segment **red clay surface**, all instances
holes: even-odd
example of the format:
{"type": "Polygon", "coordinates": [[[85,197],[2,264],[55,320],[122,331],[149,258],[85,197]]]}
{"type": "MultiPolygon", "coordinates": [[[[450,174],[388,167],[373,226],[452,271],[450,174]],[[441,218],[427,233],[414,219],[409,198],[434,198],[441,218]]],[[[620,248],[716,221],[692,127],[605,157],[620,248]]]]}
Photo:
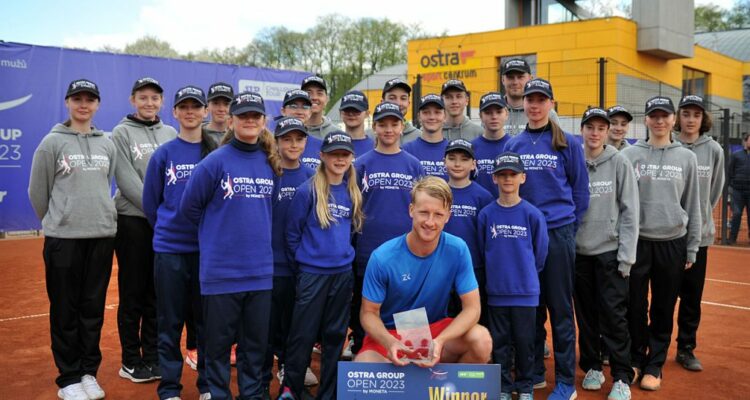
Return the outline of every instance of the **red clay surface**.
{"type": "MultiPolygon", "coordinates": [[[[685,371],[673,361],[675,346],[671,346],[669,358],[664,371],[664,380],[660,392],[647,393],[633,386],[633,398],[668,399],[689,398],[712,399],[735,399],[750,398],[750,278],[750,249],[715,246],[709,250],[709,263],[704,300],[713,304],[704,304],[697,354],[703,363],[705,372],[697,373],[685,371]]],[[[41,257],[42,239],[0,240],[0,361],[0,399],[55,399],[57,390],[54,382],[57,372],[51,356],[48,314],[48,301],[46,296],[43,263],[41,257]]],[[[156,399],[156,383],[135,384],[118,377],[120,350],[116,327],[117,277],[115,264],[109,290],[101,345],[104,358],[97,376],[109,399],[156,399]]],[[[196,373],[186,365],[183,376],[183,399],[197,399],[198,394],[194,385],[196,373]]],[[[578,370],[577,382],[579,399],[605,399],[611,385],[611,379],[606,369],[607,382],[601,392],[586,392],[579,387],[584,373],[578,370]]],[[[553,380],[552,360],[547,360],[549,388],[536,392],[536,398],[544,400],[551,389],[553,380]]],[[[318,357],[314,355],[313,370],[318,373],[318,357]]],[[[271,396],[276,394],[278,383],[274,378],[271,396]]],[[[236,392],[236,380],[233,387],[236,392]]]]}

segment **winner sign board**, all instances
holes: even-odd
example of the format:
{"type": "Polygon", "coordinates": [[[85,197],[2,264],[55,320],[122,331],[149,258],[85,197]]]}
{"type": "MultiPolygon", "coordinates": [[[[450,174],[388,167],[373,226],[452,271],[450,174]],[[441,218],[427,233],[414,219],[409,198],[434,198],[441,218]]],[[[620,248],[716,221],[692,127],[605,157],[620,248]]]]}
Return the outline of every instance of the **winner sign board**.
{"type": "Polygon", "coordinates": [[[391,400],[495,400],[500,398],[500,366],[496,364],[439,364],[430,368],[422,368],[412,364],[402,367],[395,366],[389,363],[369,363],[339,362],[337,385],[337,399],[342,400],[386,399],[391,400]]]}

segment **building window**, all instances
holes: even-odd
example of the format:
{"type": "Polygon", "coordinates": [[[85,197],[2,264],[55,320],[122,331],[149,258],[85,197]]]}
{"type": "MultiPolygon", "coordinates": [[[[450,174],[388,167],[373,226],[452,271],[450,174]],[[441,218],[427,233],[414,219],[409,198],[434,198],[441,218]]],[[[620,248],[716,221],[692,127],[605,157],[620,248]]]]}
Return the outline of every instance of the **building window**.
{"type": "Polygon", "coordinates": [[[682,95],[692,94],[701,96],[705,98],[708,84],[708,74],[704,72],[686,67],[683,67],[682,91],[682,95]]]}

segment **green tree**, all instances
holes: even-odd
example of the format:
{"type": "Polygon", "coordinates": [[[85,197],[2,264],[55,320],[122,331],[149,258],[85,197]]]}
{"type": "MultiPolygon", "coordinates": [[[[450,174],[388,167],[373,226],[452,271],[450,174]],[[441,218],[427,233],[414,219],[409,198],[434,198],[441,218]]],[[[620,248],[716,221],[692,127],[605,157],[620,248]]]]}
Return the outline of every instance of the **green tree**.
{"type": "Polygon", "coordinates": [[[160,40],[152,36],[145,36],[138,39],[134,42],[126,45],[123,50],[123,53],[150,56],[173,58],[181,58],[180,54],[174,49],[171,46],[168,42],[160,40]]]}

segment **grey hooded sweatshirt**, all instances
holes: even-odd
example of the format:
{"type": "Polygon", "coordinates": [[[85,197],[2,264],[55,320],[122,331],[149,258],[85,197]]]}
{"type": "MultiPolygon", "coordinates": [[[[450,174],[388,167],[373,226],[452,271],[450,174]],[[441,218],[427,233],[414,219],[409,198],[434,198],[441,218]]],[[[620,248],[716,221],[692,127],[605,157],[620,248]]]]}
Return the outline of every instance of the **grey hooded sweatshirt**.
{"type": "Polygon", "coordinates": [[[639,199],[635,176],[630,162],[612,146],[607,145],[598,157],[586,162],[589,178],[589,190],[590,196],[589,207],[584,216],[576,237],[576,253],[584,255],[597,255],[607,252],[617,250],[618,269],[623,276],[629,276],[631,266],[635,262],[639,225],[639,199]]]}
{"type": "Polygon", "coordinates": [[[483,134],[484,130],[480,125],[472,121],[464,114],[462,123],[456,126],[450,126],[447,121],[443,127],[443,133],[445,137],[449,141],[461,138],[470,141],[483,134]]]}
{"type": "Polygon", "coordinates": [[[620,151],[633,165],[639,190],[640,202],[640,236],[649,240],[660,241],[673,240],[687,235],[687,262],[694,262],[701,239],[701,224],[697,160],[694,153],[682,147],[680,143],[675,141],[664,147],[655,147],[640,139],[632,146],[620,151]]]}
{"type": "Polygon", "coordinates": [[[99,130],[94,129],[90,134],[81,134],[62,124],[56,124],[44,138],[36,150],[33,157],[28,192],[31,203],[38,217],[41,221],[46,236],[67,239],[115,237],[117,215],[114,203],[110,195],[111,183],[115,173],[116,150],[114,144],[99,130]]]}
{"type": "Polygon", "coordinates": [[[329,118],[324,116],[323,121],[320,125],[311,126],[313,125],[306,125],[307,132],[311,135],[316,137],[322,140],[330,132],[338,129],[331,121],[329,118]]]}
{"type": "MultiPolygon", "coordinates": [[[[724,155],[721,146],[708,135],[703,134],[698,137],[695,143],[690,144],[681,142],[684,147],[694,152],[697,158],[698,168],[698,179],[700,203],[702,225],[701,228],[701,238],[700,247],[704,247],[713,244],[715,237],[716,230],[713,218],[713,210],[718,203],[721,197],[725,179],[724,155]]],[[[678,135],[674,135],[673,138],[679,142],[678,135]]]]}
{"type": "MultiPolygon", "coordinates": [[[[504,128],[505,133],[514,136],[524,131],[528,123],[528,119],[522,107],[515,108],[509,105],[508,110],[508,118],[506,121],[504,128]]],[[[550,111],[549,119],[559,125],[560,125],[559,117],[554,109],[550,111]]],[[[506,101],[507,103],[507,96],[506,101]]]]}
{"type": "Polygon", "coordinates": [[[421,130],[415,127],[410,121],[406,121],[405,124],[401,139],[401,143],[402,145],[415,140],[421,136],[421,130]]]}
{"type": "Polygon", "coordinates": [[[112,131],[112,139],[117,149],[116,183],[118,188],[114,198],[118,214],[144,218],[142,202],[143,183],[148,163],[152,154],[160,145],[176,138],[177,134],[174,128],[160,121],[152,126],[148,126],[125,117],[112,131]]]}

